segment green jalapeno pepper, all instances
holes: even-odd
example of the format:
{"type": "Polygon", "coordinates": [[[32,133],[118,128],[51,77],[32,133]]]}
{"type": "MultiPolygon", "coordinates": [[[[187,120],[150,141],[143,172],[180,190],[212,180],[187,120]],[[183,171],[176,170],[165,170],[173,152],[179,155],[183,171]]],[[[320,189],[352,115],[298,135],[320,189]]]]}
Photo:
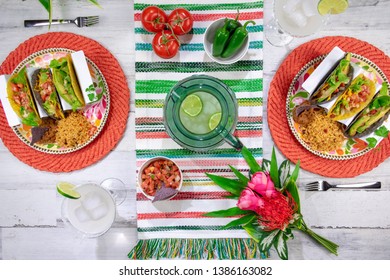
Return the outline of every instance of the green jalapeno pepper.
{"type": "Polygon", "coordinates": [[[230,31],[227,30],[227,27],[229,23],[229,21],[225,21],[225,22],[224,26],[218,29],[217,30],[214,38],[212,52],[213,56],[217,57],[221,55],[225,48],[225,46],[226,46],[230,36],[230,31]]]}
{"type": "Polygon", "coordinates": [[[238,51],[244,43],[245,41],[248,36],[248,32],[246,29],[247,25],[250,23],[254,25],[255,25],[255,21],[247,21],[242,27],[238,27],[231,36],[227,45],[221,55],[222,58],[227,58],[232,56],[236,53],[238,52],[238,51]]]}
{"type": "Polygon", "coordinates": [[[230,32],[234,32],[236,28],[240,27],[240,24],[238,20],[239,15],[239,11],[238,11],[235,19],[226,19],[227,22],[228,20],[227,30],[230,32]]]}

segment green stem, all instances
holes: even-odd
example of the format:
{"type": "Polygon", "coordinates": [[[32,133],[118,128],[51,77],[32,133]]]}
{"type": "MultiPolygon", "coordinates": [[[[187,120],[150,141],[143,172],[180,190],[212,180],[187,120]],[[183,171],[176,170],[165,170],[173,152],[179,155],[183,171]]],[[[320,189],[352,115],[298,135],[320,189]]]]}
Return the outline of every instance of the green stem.
{"type": "Polygon", "coordinates": [[[300,230],[308,235],[320,244],[324,246],[328,251],[337,256],[338,254],[337,250],[339,246],[333,242],[319,235],[307,227],[307,226],[303,220],[302,221],[302,226],[298,228],[300,230]]]}

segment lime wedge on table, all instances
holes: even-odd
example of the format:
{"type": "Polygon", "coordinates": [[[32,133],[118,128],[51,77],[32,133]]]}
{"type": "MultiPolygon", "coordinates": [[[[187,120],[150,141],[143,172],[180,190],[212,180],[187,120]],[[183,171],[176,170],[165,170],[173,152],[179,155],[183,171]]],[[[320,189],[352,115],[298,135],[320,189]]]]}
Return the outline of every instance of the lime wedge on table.
{"type": "Polygon", "coordinates": [[[216,113],[211,116],[209,120],[209,128],[212,130],[214,130],[218,125],[221,119],[221,114],[222,116],[221,112],[217,113],[216,113]]]}
{"type": "Polygon", "coordinates": [[[318,10],[321,15],[332,14],[338,14],[342,13],[347,9],[349,5],[347,0],[320,0],[318,4],[318,10]]]}
{"type": "Polygon", "coordinates": [[[198,114],[202,111],[203,105],[201,100],[198,95],[192,94],[191,94],[184,99],[181,106],[184,112],[189,115],[194,117],[195,116],[200,115],[198,114]]]}
{"type": "Polygon", "coordinates": [[[74,190],[76,186],[70,183],[66,182],[59,182],[57,185],[57,191],[62,195],[68,198],[75,199],[76,199],[80,198],[80,194],[76,191],[74,190]]]}

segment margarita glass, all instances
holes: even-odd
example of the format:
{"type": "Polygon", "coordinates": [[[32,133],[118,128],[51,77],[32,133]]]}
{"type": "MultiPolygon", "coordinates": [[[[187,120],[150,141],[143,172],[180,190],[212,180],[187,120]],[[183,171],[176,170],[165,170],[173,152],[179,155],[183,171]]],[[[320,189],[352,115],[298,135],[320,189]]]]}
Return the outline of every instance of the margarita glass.
{"type": "Polygon", "coordinates": [[[117,206],[124,202],[127,196],[127,192],[125,184],[119,179],[115,178],[108,178],[104,180],[99,184],[108,191],[114,199],[115,202],[117,206]]]}
{"type": "Polygon", "coordinates": [[[319,1],[313,0],[274,0],[273,13],[273,17],[265,26],[265,35],[267,40],[274,46],[281,46],[289,44],[293,39],[295,37],[305,37],[313,34],[322,28],[328,19],[328,15],[321,15],[318,10],[317,6],[319,1]]]}
{"type": "Polygon", "coordinates": [[[102,235],[110,229],[115,219],[116,213],[116,204],[114,199],[108,190],[97,184],[91,183],[87,183],[78,186],[74,189],[80,194],[80,198],[76,199],[64,198],[61,209],[62,213],[63,221],[70,224],[74,228],[83,234],[84,237],[96,237],[102,235]]]}

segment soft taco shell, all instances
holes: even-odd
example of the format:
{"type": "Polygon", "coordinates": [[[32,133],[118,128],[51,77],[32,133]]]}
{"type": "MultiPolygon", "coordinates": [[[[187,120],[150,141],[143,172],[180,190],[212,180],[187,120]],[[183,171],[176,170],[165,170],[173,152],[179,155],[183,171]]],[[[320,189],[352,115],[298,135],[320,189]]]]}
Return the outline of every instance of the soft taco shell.
{"type": "MultiPolygon", "coordinates": [[[[376,92],[376,87],[374,81],[373,81],[366,77],[362,73],[354,79],[349,87],[343,94],[338,97],[336,101],[328,112],[328,116],[332,119],[337,121],[347,119],[353,117],[361,111],[369,104],[376,92]],[[362,78],[367,84],[369,93],[365,101],[357,104],[359,105],[349,110],[347,109],[339,114],[334,112],[340,102],[347,102],[348,104],[347,98],[352,96],[353,94],[357,94],[353,91],[354,85],[362,78]]],[[[361,89],[356,92],[361,92],[361,89]]]]}

